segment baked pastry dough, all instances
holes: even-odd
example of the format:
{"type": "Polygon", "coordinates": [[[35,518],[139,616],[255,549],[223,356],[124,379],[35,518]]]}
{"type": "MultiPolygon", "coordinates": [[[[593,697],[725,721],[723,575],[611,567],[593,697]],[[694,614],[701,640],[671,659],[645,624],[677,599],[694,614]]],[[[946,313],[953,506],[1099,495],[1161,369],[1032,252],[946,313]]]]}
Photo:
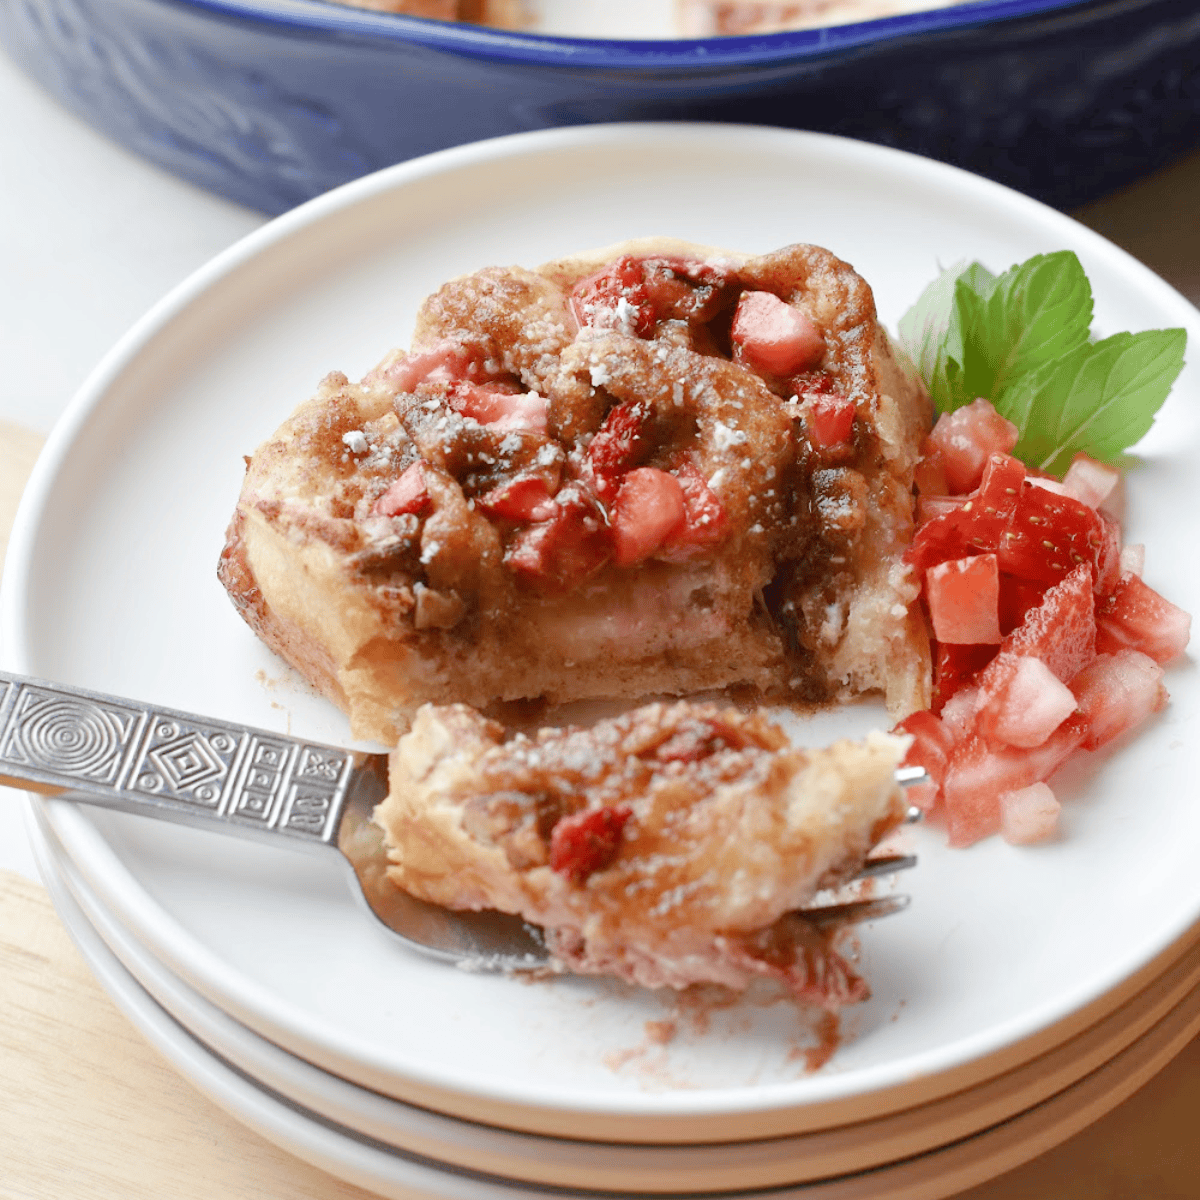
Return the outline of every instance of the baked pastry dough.
{"type": "Polygon", "coordinates": [[[835,948],[835,935],[798,912],[819,890],[837,885],[855,873],[867,852],[902,818],[906,807],[893,776],[908,740],[883,733],[813,751],[794,750],[781,730],[760,714],[746,715],[709,704],[652,704],[586,728],[550,729],[506,739],[502,727],[465,706],[424,706],[390,758],[390,794],[375,812],[389,845],[392,881],[415,896],[455,909],[500,909],[539,925],[559,966],[578,973],[611,975],[648,987],[718,984],[740,991],[761,977],[778,981],[799,1000],[833,1008],[865,998],[868,987],[835,948]]]}
{"type": "Polygon", "coordinates": [[[239,610],[263,640],[349,713],[354,734],[393,743],[421,703],[488,705],[534,697],[557,703],[600,697],[635,699],[744,685],[766,697],[820,704],[879,689],[895,719],[929,703],[928,645],[913,579],[900,559],[913,529],[912,474],[932,410],[917,376],[893,351],[862,277],[828,251],[804,244],[752,258],[664,239],[648,239],[530,269],[490,268],[448,283],[421,306],[411,349],[394,352],[357,384],[335,372],[250,460],[218,572],[239,610]]]}

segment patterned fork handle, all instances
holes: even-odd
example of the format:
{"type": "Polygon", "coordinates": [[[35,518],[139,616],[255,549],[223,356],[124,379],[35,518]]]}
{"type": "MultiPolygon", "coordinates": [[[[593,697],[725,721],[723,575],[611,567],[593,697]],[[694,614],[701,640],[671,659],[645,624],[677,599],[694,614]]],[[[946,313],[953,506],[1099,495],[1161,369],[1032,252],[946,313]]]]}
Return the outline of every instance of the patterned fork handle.
{"type": "Polygon", "coordinates": [[[342,811],[365,775],[379,778],[374,767],[383,756],[365,754],[0,671],[0,784],[257,839],[286,839],[294,845],[335,846],[342,811]]]}

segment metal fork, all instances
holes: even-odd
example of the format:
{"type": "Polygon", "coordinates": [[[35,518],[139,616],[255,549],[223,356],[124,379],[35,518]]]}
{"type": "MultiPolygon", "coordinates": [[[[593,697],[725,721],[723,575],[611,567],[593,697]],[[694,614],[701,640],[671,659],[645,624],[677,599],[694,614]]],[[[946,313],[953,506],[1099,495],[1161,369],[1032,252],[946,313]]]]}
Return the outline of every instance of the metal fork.
{"type": "MultiPolygon", "coordinates": [[[[529,969],[547,964],[549,956],[538,929],[507,913],[451,911],[419,900],[389,882],[383,832],[371,821],[374,808],[387,794],[387,755],[341,748],[0,671],[0,784],[293,848],[340,851],[358,882],[357,890],[371,912],[408,946],[446,961],[491,970],[529,969]]],[[[805,917],[823,925],[842,925],[886,915],[907,905],[905,895],[804,909],[805,917]]],[[[914,866],[915,856],[895,855],[870,858],[856,878],[874,877],[914,866]]],[[[899,769],[896,780],[903,785],[925,778],[920,767],[899,769]]]]}

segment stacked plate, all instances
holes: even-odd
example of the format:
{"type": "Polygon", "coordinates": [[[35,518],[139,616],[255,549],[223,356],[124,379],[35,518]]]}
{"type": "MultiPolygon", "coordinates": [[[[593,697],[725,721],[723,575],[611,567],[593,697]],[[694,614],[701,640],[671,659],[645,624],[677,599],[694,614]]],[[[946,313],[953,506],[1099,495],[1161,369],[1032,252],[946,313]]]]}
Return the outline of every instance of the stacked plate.
{"type": "MultiPolygon", "coordinates": [[[[1191,859],[1200,824],[1193,798],[1200,682],[1187,662],[1168,671],[1172,702],[1139,737],[1075,767],[1056,787],[1066,806],[1062,838],[1032,850],[991,842],[951,852],[933,830],[907,831],[921,864],[902,881],[913,906],[860,931],[858,957],[874,995],[837,1022],[755,994],[733,1005],[572,978],[527,981],[457,970],[405,951],[362,914],[337,863],[54,801],[31,801],[31,831],[61,915],[115,1000],[187,1077],[251,1126],[312,1162],[383,1195],[534,1197],[548,1192],[729,1194],[772,1188],[778,1196],[926,1200],[954,1194],[1048,1148],[1127,1096],[1200,1029],[1200,882],[1191,859]]],[[[1075,249],[1093,281],[1099,332],[1181,325],[1200,338],[1200,313],[1131,258],[1056,212],[956,170],[866,145],[778,130],[676,125],[599,127],[525,135],[446,152],[359,182],[279,219],[216,261],[168,298],[106,360],[57,430],[32,482],[10,549],[2,607],[7,664],[18,671],[333,742],[347,737],[341,718],[260,647],[230,608],[213,571],[240,480],[241,460],[331,368],[355,377],[408,337],[417,303],[447,277],[496,261],[534,264],[639,234],[664,234],[756,252],[799,240],[822,243],[853,263],[874,287],[882,318],[892,326],[942,264],[975,258],[998,270],[1039,251],[1075,249]]],[[[1147,579],[1191,610],[1200,592],[1187,526],[1172,515],[1196,505],[1197,371],[1189,366],[1142,447],[1143,466],[1130,476],[1126,533],[1147,546],[1147,579]]],[[[860,705],[808,721],[803,736],[820,741],[886,723],[881,709],[860,705]]]]}

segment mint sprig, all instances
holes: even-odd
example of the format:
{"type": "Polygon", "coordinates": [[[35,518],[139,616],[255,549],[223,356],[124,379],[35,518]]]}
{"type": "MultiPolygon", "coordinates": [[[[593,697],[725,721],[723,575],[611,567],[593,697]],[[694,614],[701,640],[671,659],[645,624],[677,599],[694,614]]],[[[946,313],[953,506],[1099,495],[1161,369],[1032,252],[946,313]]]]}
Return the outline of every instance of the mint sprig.
{"type": "Polygon", "coordinates": [[[1084,452],[1101,461],[1112,462],[1146,433],[1182,368],[1187,333],[1181,329],[1125,333],[1099,341],[1091,341],[1092,291],[1081,263],[1072,251],[1035,256],[996,277],[978,262],[949,268],[931,283],[899,323],[900,340],[922,375],[938,412],[949,412],[982,396],[1018,428],[1020,436],[1014,453],[1029,465],[1062,474],[1076,453],[1084,452]]]}

